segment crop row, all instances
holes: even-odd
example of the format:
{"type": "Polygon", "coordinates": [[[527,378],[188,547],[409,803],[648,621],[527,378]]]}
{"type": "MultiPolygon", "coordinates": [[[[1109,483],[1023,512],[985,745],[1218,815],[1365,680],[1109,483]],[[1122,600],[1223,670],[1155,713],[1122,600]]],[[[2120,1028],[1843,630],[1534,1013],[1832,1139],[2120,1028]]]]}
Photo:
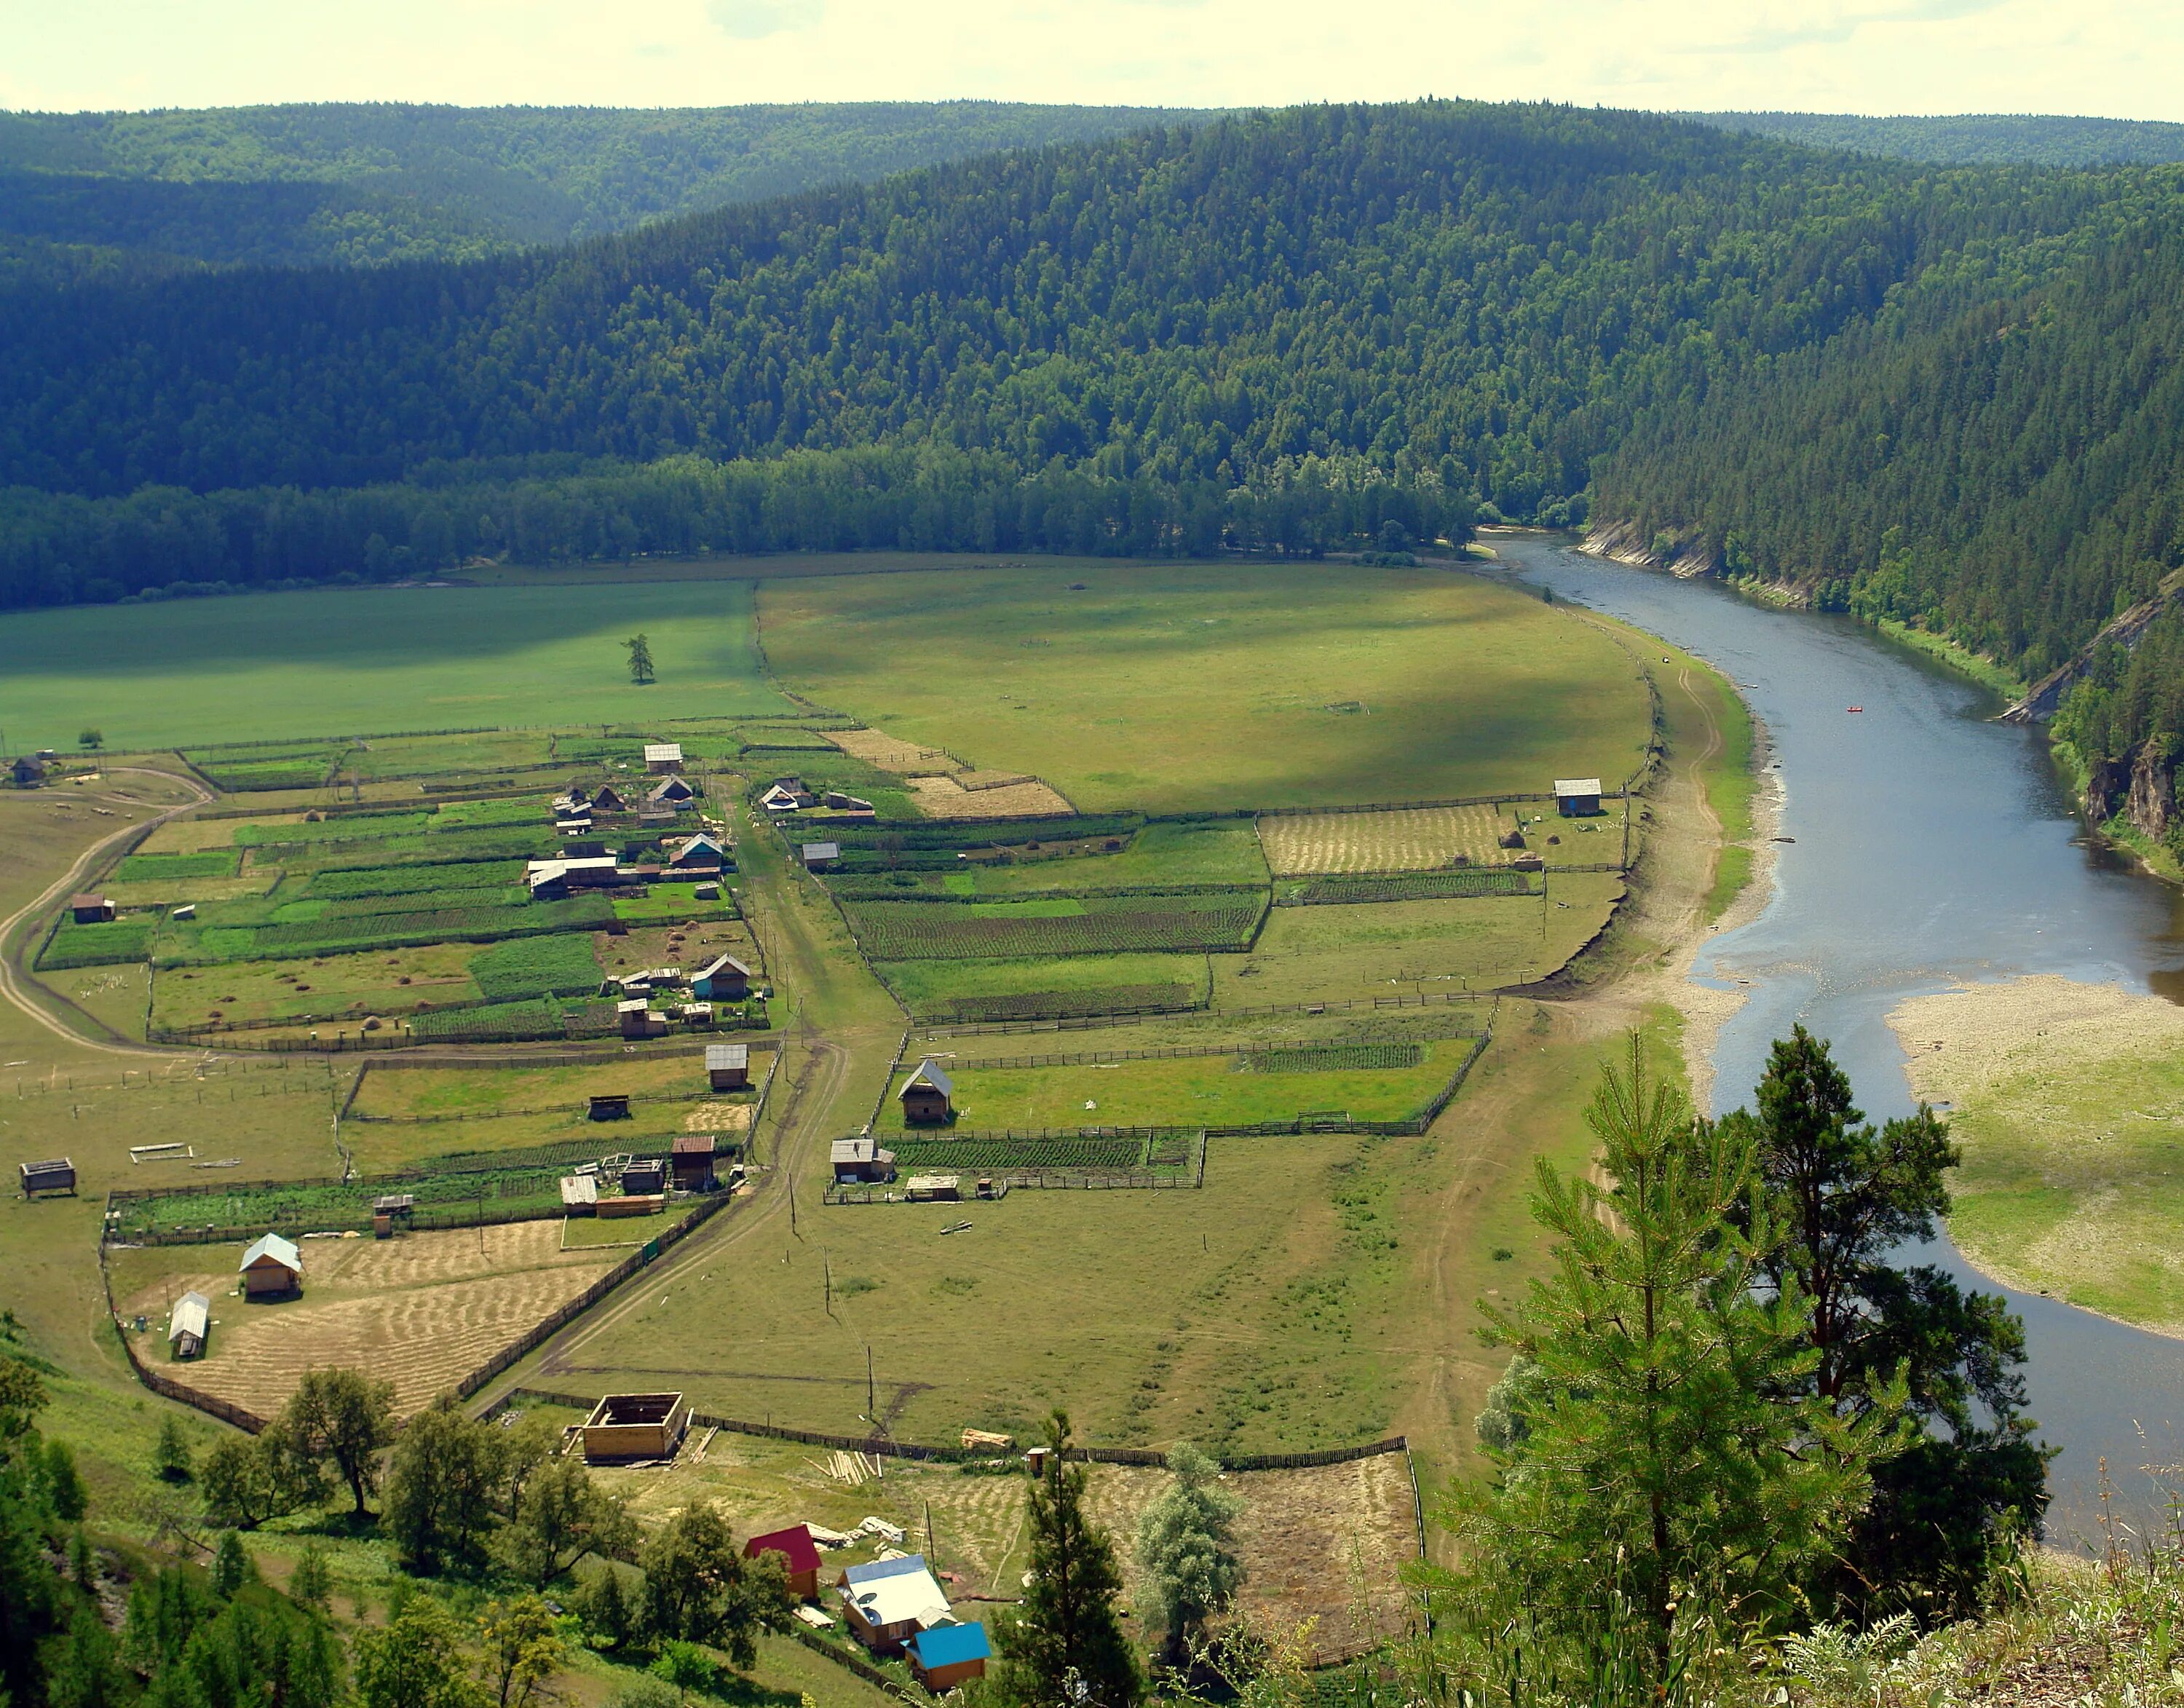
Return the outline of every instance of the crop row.
{"type": "Polygon", "coordinates": [[[1057,916],[979,917],[967,909],[886,904],[855,905],[847,911],[864,953],[874,960],[1020,958],[1139,952],[1185,951],[1240,951],[1248,948],[1256,931],[1265,903],[1260,899],[1248,904],[1105,912],[1057,916]]]}
{"type": "Polygon", "coordinates": [[[954,996],[933,1004],[936,1017],[969,1021],[1070,1018],[1143,1010],[1181,1010],[1196,1006],[1196,992],[1190,986],[1173,984],[1138,984],[1006,994],[954,996]]]}
{"type": "Polygon", "coordinates": [[[81,924],[65,918],[36,960],[39,970],[64,970],[75,968],[143,961],[147,957],[156,921],[150,916],[133,916],[107,923],[81,924]]]}
{"type": "Polygon", "coordinates": [[[486,1202],[502,1210],[517,1207],[559,1208],[559,1172],[526,1169],[498,1173],[471,1172],[404,1175],[395,1181],[361,1179],[344,1184],[269,1182],[217,1194],[185,1194],[127,1201],[121,1206],[123,1232],[221,1226],[259,1226],[300,1231],[329,1231],[369,1225],[373,1198],[389,1190],[410,1194],[421,1208],[486,1202]]]}
{"type": "Polygon", "coordinates": [[[1305,1046],[1240,1052],[1239,1065],[1247,1072],[1291,1074],[1323,1073],[1368,1069],[1396,1069],[1418,1068],[1424,1058],[1424,1047],[1418,1042],[1305,1046]]]}
{"type": "Polygon", "coordinates": [[[523,878],[523,863],[516,860],[489,859],[387,866],[330,867],[307,874],[304,892],[310,896],[339,900],[521,884],[523,878]]]}
{"type": "Polygon", "coordinates": [[[1504,868],[1472,868],[1414,873],[1324,877],[1305,881],[1287,900],[1300,905],[1389,902],[1417,900],[1522,896],[1537,893],[1525,873],[1504,868]]]}
{"type": "Polygon", "coordinates": [[[498,943],[471,957],[468,970],[482,994],[496,1002],[536,996],[594,994],[602,979],[588,935],[566,933],[515,939],[498,943]]]}
{"type": "Polygon", "coordinates": [[[1000,846],[1018,846],[1045,841],[1076,841],[1100,838],[1123,838],[1134,834],[1143,821],[1137,815],[1101,815],[978,823],[930,820],[830,823],[827,834],[848,851],[953,851],[1000,846]]]}
{"type": "Polygon", "coordinates": [[[179,879],[224,878],[237,875],[241,858],[239,851],[214,849],[198,852],[164,854],[133,854],[122,859],[113,875],[117,882],[163,881],[179,879]]]}
{"type": "Polygon", "coordinates": [[[253,926],[209,926],[197,934],[163,941],[156,962],[161,968],[254,959],[281,959],[374,948],[421,946],[449,941],[484,941],[560,932],[605,929],[614,917],[610,901],[589,894],[565,901],[521,906],[441,909],[377,915],[361,918],[329,918],[253,926]]]}
{"type": "Polygon", "coordinates": [[[1143,1138],[1096,1135],[1079,1136],[1060,1135],[1034,1137],[891,1138],[887,1141],[901,1169],[943,1169],[971,1172],[1011,1169],[1089,1169],[1119,1172],[1144,1166],[1146,1145],[1143,1138]]]}
{"type": "Polygon", "coordinates": [[[456,1008],[445,1008],[418,1014],[409,1023],[411,1035],[454,1041],[515,1041],[606,1035],[614,1030],[616,1019],[614,1005],[607,1002],[562,1002],[549,996],[456,1008]]]}

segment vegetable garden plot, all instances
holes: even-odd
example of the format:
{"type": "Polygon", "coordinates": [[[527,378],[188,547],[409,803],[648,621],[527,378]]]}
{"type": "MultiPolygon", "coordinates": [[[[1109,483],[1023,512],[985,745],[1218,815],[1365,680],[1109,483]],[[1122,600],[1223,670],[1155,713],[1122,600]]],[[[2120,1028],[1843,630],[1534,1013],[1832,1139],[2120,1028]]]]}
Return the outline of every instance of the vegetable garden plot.
{"type": "Polygon", "coordinates": [[[472,958],[469,969],[481,992],[491,1001],[500,1002],[527,997],[596,994],[603,977],[588,935],[561,934],[512,940],[492,946],[472,958]]]}
{"type": "Polygon", "coordinates": [[[65,918],[35,963],[39,970],[61,970],[89,966],[141,962],[148,958],[157,921],[153,915],[127,917],[107,923],[81,924],[65,918]]]}
{"type": "Polygon", "coordinates": [[[1017,903],[853,902],[844,907],[862,949],[873,960],[1036,957],[1145,951],[1242,950],[1250,945],[1267,907],[1265,891],[1239,890],[1190,895],[1139,895],[1017,903]]]}
{"type": "Polygon", "coordinates": [[[959,1138],[890,1138],[889,1144],[900,1167],[985,1172],[1012,1169],[1126,1170],[1145,1166],[1146,1141],[1141,1137],[1093,1135],[1026,1137],[972,1135],[959,1138]]]}
{"type": "Polygon", "coordinates": [[[614,915],[611,903],[601,896],[589,895],[557,902],[420,910],[352,918],[324,918],[269,924],[229,924],[209,907],[196,920],[172,929],[158,960],[163,968],[244,960],[300,958],[366,949],[418,946],[458,941],[488,941],[510,937],[604,929],[614,915]]]}
{"type": "Polygon", "coordinates": [[[113,875],[115,882],[162,882],[172,879],[234,877],[240,869],[240,851],[215,849],[189,854],[132,854],[122,859],[113,875]]]}
{"type": "Polygon", "coordinates": [[[1240,1052],[1237,1066],[1245,1072],[1289,1074],[1381,1069],[1406,1069],[1418,1067],[1424,1058],[1424,1047],[1418,1042],[1336,1044],[1256,1050],[1240,1052]]]}
{"type": "Polygon", "coordinates": [[[1502,868],[1471,868],[1456,870],[1369,876],[1318,878],[1301,883],[1286,894],[1278,896],[1278,902],[1301,905],[1327,905],[1502,896],[1536,896],[1540,890],[1527,874],[1502,868]]]}
{"type": "Polygon", "coordinates": [[[1033,991],[1010,995],[964,996],[942,999],[929,1005],[936,1017],[961,1021],[979,1021],[1069,1018],[1135,1011],[1183,1010],[1195,1007],[1201,999],[1197,991],[1187,985],[1168,984],[1095,986],[1079,990],[1033,991]]]}

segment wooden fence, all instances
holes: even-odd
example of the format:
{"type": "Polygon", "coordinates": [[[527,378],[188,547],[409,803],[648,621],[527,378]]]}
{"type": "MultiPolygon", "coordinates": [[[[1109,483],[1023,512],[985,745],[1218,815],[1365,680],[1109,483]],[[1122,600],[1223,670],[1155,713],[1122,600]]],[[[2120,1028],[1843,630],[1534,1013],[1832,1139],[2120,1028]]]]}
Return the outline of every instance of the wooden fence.
{"type": "MultiPolygon", "coordinates": [[[[919,1023],[914,1029],[917,1036],[930,1037],[1011,1035],[1099,1030],[1130,1022],[1148,1014],[1191,1011],[1204,1005],[1190,1005],[1190,1008],[1126,1009],[1083,1016],[984,1021],[937,1021],[919,1023]]],[[[1488,1003],[1492,999],[1488,993],[1457,992],[1418,993],[1221,1009],[1219,1017],[1224,1021],[1292,1013],[1315,1015],[1343,1012],[1395,1010],[1456,1004],[1488,1003]]]]}
{"type": "MultiPolygon", "coordinates": [[[[852,1436],[743,1421],[694,1410],[688,1415],[692,1426],[883,1457],[953,1464],[989,1462],[1001,1456],[989,1449],[904,1442],[882,1433],[852,1436]]],[[[1321,1467],[1407,1451],[1407,1437],[1400,1435],[1361,1444],[1285,1454],[1221,1455],[1217,1462],[1227,1471],[1251,1471],[1321,1467]]],[[[480,1415],[487,1421],[513,1406],[526,1403],[553,1404],[590,1412],[599,1398],[518,1386],[499,1398],[480,1415]]],[[[1067,1448],[1064,1457],[1071,1461],[1154,1468],[1165,1467],[1167,1454],[1158,1449],[1086,1447],[1067,1448]]]]}
{"type": "MultiPolygon", "coordinates": [[[[1097,1065],[1138,1060],[1187,1059],[1249,1055],[1280,1051],[1314,1051],[1353,1047],[1375,1041],[1351,1039],[1315,1039],[1190,1046],[1154,1047],[1142,1049],[1045,1053],[959,1061],[959,1069],[1006,1069],[1097,1065]]],[[[1479,1035],[1461,1030],[1444,1035],[1447,1038],[1479,1035]]]]}

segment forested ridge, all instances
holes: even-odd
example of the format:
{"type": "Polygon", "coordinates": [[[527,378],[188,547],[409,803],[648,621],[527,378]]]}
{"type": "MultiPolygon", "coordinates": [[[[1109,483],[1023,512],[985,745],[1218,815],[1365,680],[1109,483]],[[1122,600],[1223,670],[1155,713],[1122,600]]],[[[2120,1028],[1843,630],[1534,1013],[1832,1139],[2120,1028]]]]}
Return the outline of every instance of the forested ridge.
{"type": "Polygon", "coordinates": [[[480,550],[549,557],[661,550],[896,544],[987,549],[1323,550],[1364,532],[1460,533],[1474,502],[1546,522],[1582,519],[1593,465],[1635,419],[1858,327],[1897,293],[1993,296],[2050,274],[2157,197],[2146,175],[1926,168],[1804,150],[1645,114],[1439,102],[1401,108],[1312,108],[1002,155],[659,225],[563,250],[360,270],[266,270],[14,289],[0,296],[0,480],[10,484],[5,588],[13,603],[106,596],[180,579],[245,581],[438,567],[480,550]]]}

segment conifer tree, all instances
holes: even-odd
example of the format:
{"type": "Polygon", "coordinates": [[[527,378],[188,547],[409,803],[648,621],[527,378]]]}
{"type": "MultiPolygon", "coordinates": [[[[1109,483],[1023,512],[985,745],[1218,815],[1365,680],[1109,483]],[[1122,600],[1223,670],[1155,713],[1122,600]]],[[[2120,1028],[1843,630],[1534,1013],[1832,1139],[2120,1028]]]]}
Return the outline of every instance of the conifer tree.
{"type": "Polygon", "coordinates": [[[641,632],[626,639],[624,645],[627,653],[629,673],[632,682],[640,685],[651,684],[655,678],[655,667],[647,635],[641,632]]]}
{"type": "Polygon", "coordinates": [[[1881,1392],[1864,1415],[1847,1418],[1810,1393],[1809,1306],[1793,1280],[1770,1294],[1763,1260],[1777,1240],[1743,1130],[1695,1121],[1680,1091],[1650,1080],[1642,1041],[1634,1034],[1624,1066],[1607,1070],[1586,1113],[1610,1186],[1564,1176],[1541,1158],[1532,1213],[1557,1239],[1555,1269],[1516,1310],[1486,1309],[1488,1342],[1512,1347],[1538,1366],[1523,1440],[1496,1484],[1458,1486],[1447,1512],[1471,1564],[1451,1584],[1470,1612],[1518,1613],[1536,1636],[1531,1674],[1558,1663],[1596,1673],[1605,1654],[1649,1692],[1669,1688],[1693,1633],[1710,1621],[1760,1627],[1791,1611],[1812,1564],[1838,1545],[1869,1493],[1871,1461],[1900,1446],[1901,1392],[1881,1392]]]}
{"type": "Polygon", "coordinates": [[[1003,1693],[1027,1708],[1131,1708],[1142,1688],[1135,1656],[1121,1627],[1115,1606],[1123,1586],[1111,1538],[1092,1521],[1084,1508],[1087,1475],[1082,1465],[1066,1461],[1072,1431],[1067,1415],[1057,1409],[1047,1421],[1045,1471],[1034,1479],[1028,1496],[1032,1566],[1018,1622],[1000,1632],[1003,1693]]]}

